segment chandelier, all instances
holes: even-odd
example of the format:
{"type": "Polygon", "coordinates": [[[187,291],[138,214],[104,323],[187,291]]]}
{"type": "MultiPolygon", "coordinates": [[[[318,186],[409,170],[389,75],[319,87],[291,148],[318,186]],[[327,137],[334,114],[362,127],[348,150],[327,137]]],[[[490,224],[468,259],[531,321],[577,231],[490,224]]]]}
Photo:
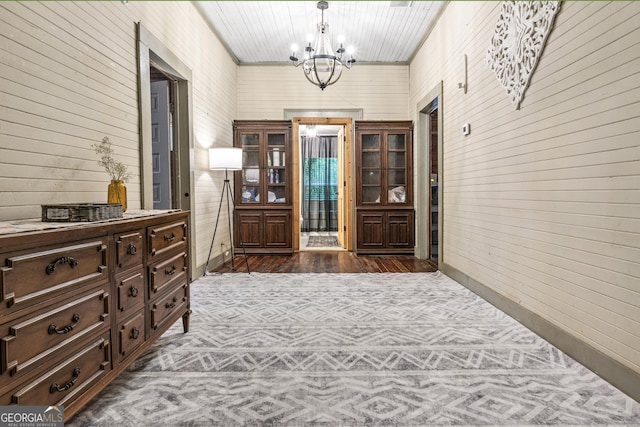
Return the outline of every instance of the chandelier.
{"type": "Polygon", "coordinates": [[[295,67],[302,66],[306,78],[313,84],[319,87],[322,91],[328,86],[336,83],[341,76],[344,67],[348,69],[357,61],[353,58],[353,52],[348,52],[349,58],[345,61],[341,58],[345,52],[342,42],[334,55],[331,45],[329,35],[329,26],[324,20],[324,10],[328,9],[328,1],[318,1],[317,8],[321,10],[322,17],[321,22],[318,26],[318,34],[314,50],[310,41],[305,48],[304,56],[302,61],[296,56],[297,46],[292,46],[293,53],[289,58],[295,67]]]}

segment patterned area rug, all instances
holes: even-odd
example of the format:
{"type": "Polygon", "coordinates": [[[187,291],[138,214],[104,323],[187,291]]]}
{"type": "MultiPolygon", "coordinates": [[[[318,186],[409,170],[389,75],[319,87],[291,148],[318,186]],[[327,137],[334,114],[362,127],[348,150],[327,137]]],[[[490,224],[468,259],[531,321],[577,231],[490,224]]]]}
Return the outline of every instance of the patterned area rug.
{"type": "Polygon", "coordinates": [[[305,246],[310,247],[339,247],[337,236],[309,236],[308,244],[305,246]]]}
{"type": "Polygon", "coordinates": [[[445,426],[640,425],[640,405],[498,310],[441,273],[325,274],[272,274],[255,273],[208,276],[193,282],[191,331],[184,335],[179,321],[137,361],[66,425],[79,426],[445,426]]]}

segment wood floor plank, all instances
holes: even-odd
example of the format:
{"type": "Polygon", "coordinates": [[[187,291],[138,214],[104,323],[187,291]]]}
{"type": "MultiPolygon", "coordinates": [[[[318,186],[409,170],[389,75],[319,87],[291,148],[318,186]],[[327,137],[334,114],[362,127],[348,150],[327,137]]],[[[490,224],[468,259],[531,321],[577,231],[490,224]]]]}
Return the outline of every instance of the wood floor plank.
{"type": "MultiPolygon", "coordinates": [[[[394,273],[421,272],[432,272],[437,271],[437,263],[430,260],[421,260],[413,256],[401,255],[357,255],[352,252],[342,251],[304,251],[295,253],[291,256],[285,255],[246,255],[249,266],[251,272],[273,273],[365,273],[388,272],[394,273]]],[[[229,272],[246,273],[247,269],[243,254],[236,255],[233,261],[236,270],[231,269],[231,260],[227,260],[224,264],[213,270],[218,273],[229,272]]]]}

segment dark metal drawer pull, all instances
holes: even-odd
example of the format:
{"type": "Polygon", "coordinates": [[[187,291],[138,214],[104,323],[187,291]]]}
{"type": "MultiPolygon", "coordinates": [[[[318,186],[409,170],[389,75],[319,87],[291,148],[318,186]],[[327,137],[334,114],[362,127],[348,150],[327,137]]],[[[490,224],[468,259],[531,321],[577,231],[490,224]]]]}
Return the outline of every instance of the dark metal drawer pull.
{"type": "Polygon", "coordinates": [[[135,340],[136,339],[138,338],[140,332],[138,328],[134,327],[131,331],[130,338],[135,340]]]}
{"type": "Polygon", "coordinates": [[[171,309],[175,307],[177,302],[177,298],[175,297],[174,296],[171,303],[167,303],[165,304],[165,308],[171,308],[171,309]]]}
{"type": "Polygon", "coordinates": [[[134,286],[132,285],[130,288],[129,292],[131,297],[136,297],[138,294],[138,289],[134,286]]]}
{"type": "Polygon", "coordinates": [[[72,324],[65,327],[61,329],[57,329],[57,327],[55,324],[51,324],[48,328],[48,332],[50,335],[55,334],[64,334],[68,333],[74,329],[78,324],[80,319],[80,315],[76,313],[72,317],[72,324]]]}
{"type": "Polygon", "coordinates": [[[73,372],[73,378],[65,385],[61,387],[56,383],[53,383],[50,387],[50,393],[59,392],[63,392],[68,390],[75,384],[79,377],[80,373],[80,368],[76,367],[73,372]]]}
{"type": "Polygon", "coordinates": [[[165,269],[165,274],[168,275],[172,275],[176,273],[177,269],[175,265],[173,265],[171,270],[165,269]]]}
{"type": "Polygon", "coordinates": [[[175,240],[176,236],[175,232],[173,232],[172,231],[171,236],[169,236],[165,234],[164,236],[164,240],[168,242],[173,242],[171,241],[175,240]]]}
{"type": "Polygon", "coordinates": [[[71,257],[61,257],[54,262],[50,264],[46,267],[46,275],[50,275],[55,271],[57,266],[60,265],[64,264],[69,263],[72,269],[78,265],[78,261],[75,259],[71,257]]]}
{"type": "Polygon", "coordinates": [[[127,253],[130,255],[135,255],[137,252],[137,248],[133,243],[129,243],[127,250],[127,253]]]}

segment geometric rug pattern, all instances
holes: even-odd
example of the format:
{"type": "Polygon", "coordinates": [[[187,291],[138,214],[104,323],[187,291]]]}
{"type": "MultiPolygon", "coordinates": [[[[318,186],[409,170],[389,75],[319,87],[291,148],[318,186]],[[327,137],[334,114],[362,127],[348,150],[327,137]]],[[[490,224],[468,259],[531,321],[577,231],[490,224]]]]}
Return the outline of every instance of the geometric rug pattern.
{"type": "Polygon", "coordinates": [[[67,426],[500,426],[640,426],[640,405],[499,310],[443,274],[435,273],[292,274],[223,274],[197,279],[191,286],[192,310],[190,333],[183,334],[181,322],[175,323],[157,342],[69,422],[67,426]]]}

